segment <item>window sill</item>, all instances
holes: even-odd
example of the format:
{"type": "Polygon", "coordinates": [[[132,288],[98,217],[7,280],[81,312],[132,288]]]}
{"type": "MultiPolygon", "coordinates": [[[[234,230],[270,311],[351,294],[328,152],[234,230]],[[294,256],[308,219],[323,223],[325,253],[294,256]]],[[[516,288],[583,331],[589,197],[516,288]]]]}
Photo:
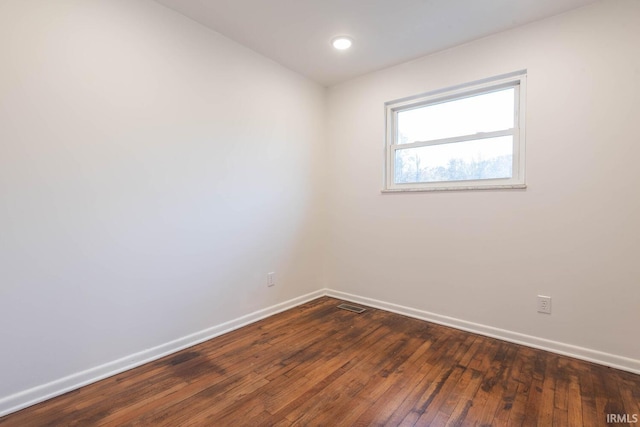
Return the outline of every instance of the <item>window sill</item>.
{"type": "Polygon", "coordinates": [[[510,184],[508,185],[496,185],[474,186],[473,185],[467,186],[449,186],[427,187],[401,188],[387,189],[382,189],[380,193],[402,193],[425,192],[452,191],[465,191],[488,190],[496,190],[519,189],[527,189],[527,184],[510,184]]]}

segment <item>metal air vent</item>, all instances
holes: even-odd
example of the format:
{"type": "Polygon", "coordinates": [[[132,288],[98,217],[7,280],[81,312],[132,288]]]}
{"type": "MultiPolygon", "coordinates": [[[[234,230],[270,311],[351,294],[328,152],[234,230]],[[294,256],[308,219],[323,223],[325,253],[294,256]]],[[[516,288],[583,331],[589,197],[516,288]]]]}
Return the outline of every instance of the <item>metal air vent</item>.
{"type": "Polygon", "coordinates": [[[348,304],[344,303],[339,305],[336,307],[342,309],[346,310],[360,314],[361,313],[367,310],[364,308],[348,304]]]}

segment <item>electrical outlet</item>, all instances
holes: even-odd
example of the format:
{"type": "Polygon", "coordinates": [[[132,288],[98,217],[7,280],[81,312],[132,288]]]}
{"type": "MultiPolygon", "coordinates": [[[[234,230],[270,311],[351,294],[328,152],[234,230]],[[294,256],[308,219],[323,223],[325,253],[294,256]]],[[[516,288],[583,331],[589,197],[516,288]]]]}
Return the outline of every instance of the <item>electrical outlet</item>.
{"type": "Polygon", "coordinates": [[[271,287],[275,286],[275,272],[271,272],[267,274],[267,287],[271,287]]]}
{"type": "Polygon", "coordinates": [[[538,295],[537,298],[537,311],[540,313],[551,314],[551,297],[547,296],[538,295]]]}

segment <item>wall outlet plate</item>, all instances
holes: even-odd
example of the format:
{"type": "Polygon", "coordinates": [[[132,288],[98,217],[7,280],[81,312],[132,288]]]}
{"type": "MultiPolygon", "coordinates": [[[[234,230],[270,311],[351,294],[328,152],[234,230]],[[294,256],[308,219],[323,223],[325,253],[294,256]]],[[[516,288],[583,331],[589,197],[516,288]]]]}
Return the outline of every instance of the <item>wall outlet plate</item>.
{"type": "Polygon", "coordinates": [[[551,314],[551,297],[547,296],[539,295],[537,297],[537,311],[540,313],[551,314]]]}

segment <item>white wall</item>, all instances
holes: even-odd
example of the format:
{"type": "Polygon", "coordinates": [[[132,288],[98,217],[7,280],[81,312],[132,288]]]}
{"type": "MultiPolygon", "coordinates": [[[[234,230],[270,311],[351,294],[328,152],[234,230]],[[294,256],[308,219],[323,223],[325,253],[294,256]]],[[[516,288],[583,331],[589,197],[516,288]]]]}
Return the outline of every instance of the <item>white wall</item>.
{"type": "Polygon", "coordinates": [[[0,4],[0,374],[0,400],[9,405],[26,400],[15,394],[144,350],[321,288],[320,278],[319,179],[323,169],[325,89],[154,2],[142,0],[3,0],[0,4]],[[277,271],[277,287],[266,289],[266,272],[277,271]]]}
{"type": "Polygon", "coordinates": [[[640,1],[617,0],[603,2],[356,79],[329,90],[328,144],[332,154],[329,197],[330,240],[328,248],[328,284],[336,290],[464,321],[469,325],[491,327],[592,350],[585,353],[608,360],[640,370],[640,261],[640,188],[640,101],[640,24],[640,1]],[[514,71],[528,69],[527,118],[527,190],[400,194],[381,194],[384,135],[383,102],[514,71]],[[553,296],[553,315],[536,314],[537,294],[553,296]]]}

